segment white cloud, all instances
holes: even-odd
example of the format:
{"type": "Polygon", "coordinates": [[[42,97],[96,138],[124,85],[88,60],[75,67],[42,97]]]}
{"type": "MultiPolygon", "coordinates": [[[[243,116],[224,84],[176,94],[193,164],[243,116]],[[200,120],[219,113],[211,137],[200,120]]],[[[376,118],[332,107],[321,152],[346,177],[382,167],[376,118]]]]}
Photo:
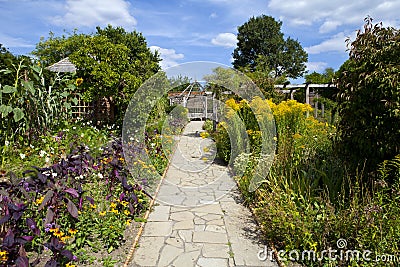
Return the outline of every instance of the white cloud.
{"type": "Polygon", "coordinates": [[[107,0],[66,0],[65,11],[67,12],[62,16],[53,17],[52,22],[57,25],[68,25],[77,27],[80,26],[90,27],[110,24],[114,26],[122,26],[128,29],[133,29],[137,22],[135,18],[129,12],[130,3],[124,0],[115,0],[111,1],[107,0]]]}
{"type": "Polygon", "coordinates": [[[158,51],[162,60],[160,63],[160,64],[163,70],[164,69],[180,64],[176,61],[183,59],[184,57],[184,55],[180,53],[175,53],[177,52],[173,49],[170,49],[162,48],[158,46],[150,46],[150,50],[154,52],[154,51],[158,51]]]}
{"type": "Polygon", "coordinates": [[[215,12],[214,12],[210,14],[209,17],[209,18],[213,19],[218,17],[217,13],[215,12]]]}
{"type": "Polygon", "coordinates": [[[400,10],[400,1],[388,0],[381,1],[371,0],[358,1],[340,0],[332,1],[310,0],[305,1],[293,0],[285,0],[284,2],[280,0],[270,0],[268,4],[269,11],[279,14],[281,20],[295,26],[308,25],[319,25],[319,29],[320,33],[325,33],[334,31],[340,26],[353,26],[358,27],[363,24],[363,20],[368,14],[377,21],[386,20],[398,20],[398,10],[400,10]]]}
{"type": "Polygon", "coordinates": [[[327,20],[320,26],[319,31],[321,33],[325,33],[333,31],[339,26],[341,25],[341,22],[337,21],[329,20],[327,20]]]}
{"type": "Polygon", "coordinates": [[[355,39],[351,37],[355,35],[355,33],[350,36],[346,36],[345,33],[341,32],[324,41],[319,44],[311,46],[305,48],[306,52],[310,54],[318,54],[326,52],[337,52],[342,53],[346,52],[347,49],[345,40],[350,37],[350,39],[354,40],[355,39]]]}
{"type": "Polygon", "coordinates": [[[237,43],[237,38],[235,34],[231,33],[221,33],[211,40],[211,43],[218,46],[221,46],[229,48],[231,47],[235,47],[237,43]]]}
{"type": "Polygon", "coordinates": [[[307,62],[306,65],[307,71],[311,72],[310,73],[315,71],[316,72],[320,73],[324,71],[327,68],[328,64],[329,63],[323,62],[307,62]]]}
{"type": "Polygon", "coordinates": [[[22,38],[16,37],[14,37],[0,33],[0,37],[1,43],[4,47],[9,48],[32,48],[36,46],[31,43],[30,43],[26,40],[22,38]]]}

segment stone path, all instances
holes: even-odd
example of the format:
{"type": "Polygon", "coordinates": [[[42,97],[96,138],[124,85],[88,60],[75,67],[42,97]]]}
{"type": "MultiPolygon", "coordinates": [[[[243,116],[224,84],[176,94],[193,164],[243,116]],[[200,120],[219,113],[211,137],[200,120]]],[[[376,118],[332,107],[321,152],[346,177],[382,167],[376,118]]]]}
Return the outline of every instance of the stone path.
{"type": "Polygon", "coordinates": [[[244,266],[278,266],[269,260],[264,261],[258,260],[258,252],[264,248],[263,244],[258,238],[260,234],[249,210],[240,204],[240,199],[235,183],[228,173],[227,168],[214,162],[215,153],[216,149],[212,140],[199,137],[203,122],[193,121],[188,124],[179,140],[177,149],[173,157],[165,178],[161,186],[154,209],[150,214],[141,237],[130,266],[164,266],[185,267],[196,266],[203,267],[244,266]]]}

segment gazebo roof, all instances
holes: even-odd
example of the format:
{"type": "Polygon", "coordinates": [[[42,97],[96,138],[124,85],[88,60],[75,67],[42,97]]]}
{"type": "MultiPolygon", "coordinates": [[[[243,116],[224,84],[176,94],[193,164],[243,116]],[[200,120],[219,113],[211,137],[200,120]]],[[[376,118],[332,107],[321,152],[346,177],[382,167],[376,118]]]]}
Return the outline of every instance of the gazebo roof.
{"type": "Polygon", "coordinates": [[[67,72],[72,73],[76,72],[76,66],[72,63],[70,61],[68,57],[66,57],[58,62],[46,68],[53,72],[61,72],[65,73],[67,72]]]}

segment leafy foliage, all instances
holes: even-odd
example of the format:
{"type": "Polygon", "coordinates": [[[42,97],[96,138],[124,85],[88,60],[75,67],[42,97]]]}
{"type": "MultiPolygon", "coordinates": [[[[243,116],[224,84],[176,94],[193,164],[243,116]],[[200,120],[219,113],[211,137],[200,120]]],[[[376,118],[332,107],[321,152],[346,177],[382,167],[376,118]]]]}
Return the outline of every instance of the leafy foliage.
{"type": "Polygon", "coordinates": [[[246,23],[238,27],[238,42],[237,47],[233,53],[234,60],[233,64],[235,68],[241,68],[249,66],[251,70],[255,70],[256,66],[261,62],[273,73],[275,77],[284,76],[291,78],[296,78],[302,75],[305,70],[305,63],[308,57],[306,52],[304,51],[299,42],[289,37],[285,40],[281,31],[282,22],[276,21],[273,17],[262,15],[262,16],[250,18],[246,23]]]}
{"type": "Polygon", "coordinates": [[[1,117],[0,128],[0,143],[10,142],[23,139],[26,134],[28,143],[34,138],[44,133],[50,128],[57,126],[58,122],[66,119],[71,110],[71,104],[78,101],[74,94],[76,87],[67,76],[63,77],[56,77],[52,80],[46,79],[42,68],[34,64],[27,59],[22,59],[16,67],[14,83],[0,86],[0,113],[1,117]]]}
{"type": "Polygon", "coordinates": [[[0,74],[1,72],[0,79],[0,85],[4,85],[6,84],[10,85],[13,84],[14,80],[11,74],[13,69],[13,66],[17,65],[18,61],[19,61],[17,57],[15,56],[10,52],[1,44],[0,45],[0,74]]]}
{"type": "Polygon", "coordinates": [[[335,76],[335,72],[333,68],[326,68],[322,74],[320,73],[315,72],[315,71],[310,74],[305,75],[305,82],[308,83],[323,84],[327,84],[332,83],[335,76]]]}
{"type": "MultiPolygon", "coordinates": [[[[76,147],[72,152],[60,161],[47,167],[41,168],[35,167],[24,172],[21,178],[10,172],[10,178],[2,181],[0,185],[1,194],[0,203],[2,210],[0,222],[2,226],[0,233],[3,240],[0,246],[1,250],[6,252],[7,256],[3,263],[11,265],[19,261],[28,262],[27,252],[48,250],[52,253],[45,266],[55,266],[59,264],[78,260],[78,251],[86,246],[93,247],[101,241],[109,253],[119,246],[123,237],[123,231],[130,222],[139,215],[146,206],[146,196],[140,185],[136,184],[132,185],[128,180],[128,173],[122,153],[122,145],[120,140],[114,140],[107,145],[97,160],[92,157],[87,147],[83,145],[72,144],[76,147]],[[92,190],[94,184],[98,185],[101,190],[92,190]]],[[[33,261],[32,265],[39,263],[38,259],[33,261]]]]}
{"type": "Polygon", "coordinates": [[[147,79],[159,70],[158,62],[160,61],[157,53],[152,53],[148,47],[144,37],[139,33],[135,31],[131,32],[126,32],[123,28],[119,27],[114,28],[110,25],[103,29],[97,26],[97,32],[92,35],[78,34],[75,32],[67,36],[55,37],[52,33],[47,40],[41,40],[33,54],[37,56],[41,60],[42,64],[52,64],[67,56],[76,65],[78,77],[83,77],[82,90],[83,96],[85,100],[90,101],[107,97],[118,107],[117,114],[117,123],[121,126],[126,107],[138,87],[147,79]]]}
{"type": "Polygon", "coordinates": [[[367,171],[375,170],[377,164],[400,153],[399,141],[400,137],[400,92],[399,88],[400,70],[400,37],[399,30],[390,27],[385,29],[381,24],[373,24],[370,17],[365,19],[364,31],[359,31],[355,40],[350,44],[350,59],[341,67],[338,85],[340,90],[339,97],[339,112],[341,119],[339,124],[340,138],[338,144],[339,148],[353,166],[365,166],[367,171]]]}

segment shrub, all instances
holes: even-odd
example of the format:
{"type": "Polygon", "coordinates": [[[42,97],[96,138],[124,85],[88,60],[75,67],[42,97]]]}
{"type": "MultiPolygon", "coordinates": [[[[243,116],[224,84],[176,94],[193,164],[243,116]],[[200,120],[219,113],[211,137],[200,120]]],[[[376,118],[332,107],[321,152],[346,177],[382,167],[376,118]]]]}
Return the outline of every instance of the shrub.
{"type": "Polygon", "coordinates": [[[400,153],[400,133],[399,129],[400,121],[400,92],[399,88],[400,72],[400,37],[399,30],[390,27],[385,29],[381,24],[372,25],[372,18],[365,18],[364,31],[359,31],[356,38],[350,45],[350,58],[342,66],[340,70],[341,74],[338,79],[339,95],[339,116],[340,114],[338,148],[354,169],[365,164],[366,172],[376,170],[377,164],[400,153]]]}

